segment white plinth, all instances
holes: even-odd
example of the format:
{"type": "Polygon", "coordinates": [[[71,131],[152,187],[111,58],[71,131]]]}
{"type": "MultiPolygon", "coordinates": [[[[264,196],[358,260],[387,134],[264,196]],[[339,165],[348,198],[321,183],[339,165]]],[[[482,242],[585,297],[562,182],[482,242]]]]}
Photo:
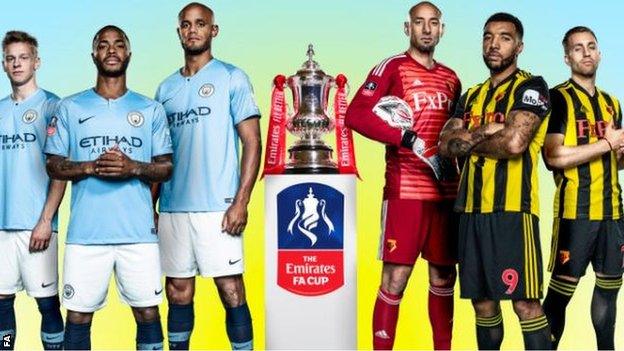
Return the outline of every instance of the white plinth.
{"type": "Polygon", "coordinates": [[[266,349],[357,349],[356,210],[356,178],[352,175],[272,175],[265,178],[265,255],[266,349]]]}

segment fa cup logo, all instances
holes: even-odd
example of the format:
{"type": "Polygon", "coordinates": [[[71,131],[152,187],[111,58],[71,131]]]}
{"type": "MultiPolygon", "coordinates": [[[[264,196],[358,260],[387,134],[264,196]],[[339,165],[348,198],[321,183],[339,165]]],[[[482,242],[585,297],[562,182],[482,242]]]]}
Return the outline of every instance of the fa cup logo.
{"type": "Polygon", "coordinates": [[[295,203],[295,213],[287,228],[288,233],[294,236],[293,229],[295,225],[311,242],[310,246],[314,246],[318,239],[318,236],[313,231],[318,225],[319,219],[322,219],[328,228],[328,236],[334,232],[334,226],[332,222],[326,214],[326,202],[324,199],[318,200],[315,196],[311,186],[307,196],[304,200],[297,199],[295,203]]]}

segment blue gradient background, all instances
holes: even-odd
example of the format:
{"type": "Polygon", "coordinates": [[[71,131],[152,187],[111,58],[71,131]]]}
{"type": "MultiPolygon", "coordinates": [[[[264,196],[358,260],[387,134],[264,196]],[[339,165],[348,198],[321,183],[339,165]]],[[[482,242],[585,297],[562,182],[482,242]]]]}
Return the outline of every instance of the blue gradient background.
{"type": "MultiPolygon", "coordinates": [[[[352,92],[361,84],[369,69],[384,58],[406,49],[408,41],[401,30],[408,9],[415,2],[399,1],[231,1],[219,0],[206,3],[214,9],[221,32],[213,43],[213,52],[217,58],[236,64],[248,73],[255,87],[257,100],[264,115],[268,117],[271,81],[277,73],[292,74],[304,60],[307,43],[314,43],[318,61],[329,74],[345,73],[351,81],[352,92]]],[[[42,63],[37,79],[41,86],[63,97],[94,85],[95,70],[90,58],[91,40],[96,30],[106,24],[115,24],[125,29],[132,43],[133,56],[128,75],[129,87],[152,97],[159,82],[184,63],[175,32],[177,11],[187,2],[175,1],[40,1],[5,2],[0,13],[0,33],[14,28],[27,31],[39,38],[42,63]]],[[[488,73],[481,59],[481,31],[484,20],[495,11],[508,11],[518,16],[525,25],[525,48],[520,60],[520,67],[543,76],[551,86],[568,78],[569,72],[562,59],[561,37],[568,28],[580,24],[592,27],[598,36],[603,58],[598,79],[599,87],[621,98],[624,94],[621,78],[624,74],[622,40],[624,29],[621,22],[623,5],[614,1],[437,1],[444,14],[446,32],[436,52],[436,58],[454,69],[461,78],[464,89],[485,79],[488,73]]],[[[380,263],[375,260],[379,230],[379,217],[384,165],[383,146],[356,136],[356,145],[362,182],[358,183],[358,314],[359,348],[371,348],[370,328],[372,308],[379,283],[380,263]]],[[[259,181],[250,204],[250,221],[245,238],[248,295],[254,321],[257,348],[264,347],[263,262],[263,184],[259,181]]],[[[431,348],[431,335],[426,309],[427,282],[426,264],[419,260],[402,304],[396,348],[423,349],[431,348]]],[[[119,301],[111,285],[108,306],[96,314],[93,326],[93,346],[97,349],[130,349],[134,347],[135,326],[129,309],[119,301]]],[[[196,296],[196,325],[192,343],[193,348],[228,349],[229,345],[225,336],[224,315],[212,282],[201,279],[196,296]]],[[[560,347],[568,349],[596,348],[589,313],[589,303],[593,286],[593,273],[582,280],[570,306],[566,333],[560,347]]],[[[39,318],[35,302],[20,293],[17,300],[18,349],[39,349],[39,318]]],[[[473,313],[469,302],[457,299],[453,348],[472,349],[476,347],[473,313]]],[[[541,164],[541,237],[545,263],[548,258],[552,217],[553,181],[541,164]]],[[[506,336],[503,348],[522,348],[520,328],[509,304],[505,304],[506,336]]],[[[624,325],[621,311],[616,328],[616,346],[624,347],[624,325]]],[[[61,207],[61,242],[64,241],[68,215],[68,200],[61,207]]],[[[10,93],[8,81],[3,79],[0,96],[10,93]]],[[[164,302],[160,309],[165,326],[166,306],[164,302]]],[[[264,137],[268,120],[264,117],[262,124],[264,137]]]]}

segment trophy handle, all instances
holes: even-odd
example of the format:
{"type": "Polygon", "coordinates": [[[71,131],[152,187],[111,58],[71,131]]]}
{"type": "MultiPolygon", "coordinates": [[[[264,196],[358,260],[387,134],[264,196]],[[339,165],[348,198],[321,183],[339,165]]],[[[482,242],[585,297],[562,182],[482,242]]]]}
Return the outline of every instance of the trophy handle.
{"type": "Polygon", "coordinates": [[[293,119],[296,114],[288,103],[286,103],[286,126],[287,130],[292,131],[293,127],[292,121],[293,119]]]}
{"type": "MultiPolygon", "coordinates": [[[[335,89],[339,89],[341,84],[345,89],[345,99],[349,94],[350,90],[350,86],[343,75],[339,74],[336,78],[332,78],[330,87],[335,89]]],[[[333,113],[329,114],[330,104],[327,104],[325,111],[326,115],[334,117],[330,119],[330,124],[329,129],[330,131],[334,129],[336,125],[335,121],[338,116],[336,116],[335,109],[332,108],[332,112],[333,113]]],[[[337,103],[336,99],[337,95],[334,95],[334,99],[332,107],[337,103]]]]}
{"type": "MultiPolygon", "coordinates": [[[[347,83],[345,83],[345,96],[349,96],[350,90],[350,85],[347,83]]],[[[332,85],[333,88],[337,89],[338,87],[338,85],[334,82],[332,85]]],[[[328,103],[328,105],[326,108],[326,113],[328,113],[329,105],[328,103]]],[[[332,113],[332,115],[335,119],[335,113],[332,113]]],[[[334,102],[335,104],[335,101],[334,102]]]]}
{"type": "MultiPolygon", "coordinates": [[[[292,131],[293,127],[292,121],[294,117],[297,113],[296,108],[297,110],[297,103],[295,95],[292,90],[292,88],[287,90],[291,91],[290,92],[291,98],[293,102],[293,104],[292,105],[287,102],[288,100],[285,97],[286,112],[286,126],[287,130],[292,131]]],[[[287,93],[285,96],[286,97],[287,93]]]]}

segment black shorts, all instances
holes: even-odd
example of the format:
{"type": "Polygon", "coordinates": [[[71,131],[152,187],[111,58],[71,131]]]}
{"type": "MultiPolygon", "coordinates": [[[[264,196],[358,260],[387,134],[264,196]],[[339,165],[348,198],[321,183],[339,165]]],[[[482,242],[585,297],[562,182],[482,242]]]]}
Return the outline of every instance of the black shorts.
{"type": "Polygon", "coordinates": [[[606,275],[619,276],[624,273],[624,223],[623,219],[613,220],[597,220],[563,219],[555,218],[553,225],[553,234],[551,246],[551,255],[548,268],[555,275],[563,275],[579,278],[584,276],[590,261],[595,272],[606,275]]]}
{"type": "Polygon", "coordinates": [[[460,214],[459,237],[459,270],[461,298],[499,300],[538,299],[542,297],[543,284],[542,263],[539,236],[539,220],[537,216],[519,212],[497,212],[499,213],[478,214],[464,213],[460,214]]]}

